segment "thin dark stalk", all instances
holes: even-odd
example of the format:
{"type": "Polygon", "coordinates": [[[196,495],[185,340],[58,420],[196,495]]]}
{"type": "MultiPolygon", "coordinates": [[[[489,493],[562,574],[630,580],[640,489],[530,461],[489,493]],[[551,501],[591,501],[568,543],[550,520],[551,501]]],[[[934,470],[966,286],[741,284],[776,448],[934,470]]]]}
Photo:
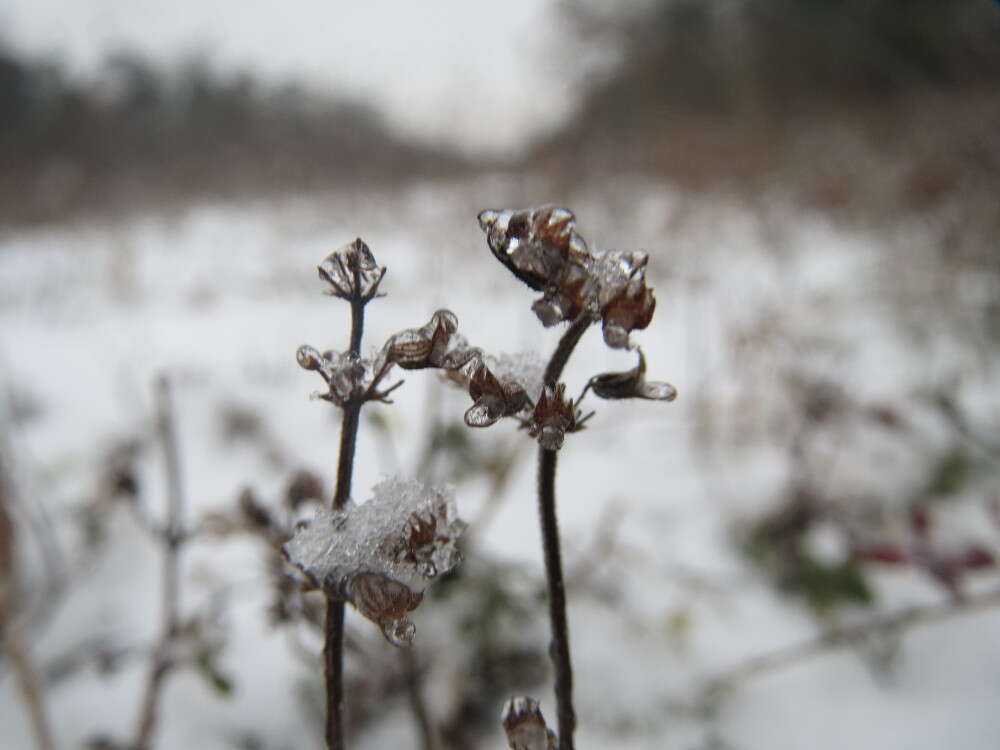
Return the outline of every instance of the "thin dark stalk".
{"type": "MultiPolygon", "coordinates": [[[[558,452],[540,448],[538,466],[538,493],[539,513],[547,580],[552,638],[550,648],[555,674],[555,693],[557,705],[558,731],[560,750],[574,750],[573,735],[575,730],[576,718],[572,702],[573,677],[571,663],[565,593],[556,508],[555,484],[558,452]]],[[[555,387],[573,351],[592,321],[585,316],[580,316],[563,335],[545,370],[544,385],[555,387]]]]}
{"type": "Polygon", "coordinates": [[[574,321],[561,338],[546,368],[544,375],[544,384],[554,387],[559,380],[566,365],[571,355],[584,333],[593,321],[584,314],[574,321]]]}
{"type": "Polygon", "coordinates": [[[404,674],[409,702],[419,733],[421,750],[438,750],[439,745],[435,736],[434,728],[424,696],[420,670],[413,647],[403,651],[403,658],[404,674]]]}
{"type": "Polygon", "coordinates": [[[184,541],[183,518],[183,496],[179,452],[170,399],[169,381],[162,377],[157,384],[158,414],[158,428],[163,449],[168,499],[167,518],[163,532],[162,629],[153,657],[145,688],[133,747],[137,750],[146,750],[151,744],[157,718],[157,712],[165,679],[175,666],[173,654],[175,642],[180,635],[181,628],[180,607],[180,551],[184,541]]]}
{"type": "Polygon", "coordinates": [[[0,645],[10,661],[26,709],[30,717],[36,750],[53,750],[54,745],[38,674],[27,645],[23,640],[20,626],[10,620],[0,603],[0,645]]]}
{"type": "Polygon", "coordinates": [[[23,637],[22,626],[14,615],[17,608],[14,566],[15,527],[9,509],[13,500],[13,480],[8,478],[2,455],[0,455],[0,650],[9,660],[31,723],[37,750],[52,750],[54,743],[37,670],[31,657],[30,648],[23,637]]]}
{"type": "MultiPolygon", "coordinates": [[[[325,737],[328,750],[344,750],[343,638],[344,634],[345,604],[342,600],[328,595],[324,631],[324,673],[326,689],[326,717],[325,737]]],[[[335,510],[343,508],[350,498],[357,438],[363,399],[357,396],[344,406],[339,447],[336,488],[332,505],[335,510]]],[[[360,356],[364,325],[364,309],[369,299],[360,296],[360,273],[356,267],[353,271],[355,295],[351,299],[351,328],[349,350],[354,356],[360,356]]]]}

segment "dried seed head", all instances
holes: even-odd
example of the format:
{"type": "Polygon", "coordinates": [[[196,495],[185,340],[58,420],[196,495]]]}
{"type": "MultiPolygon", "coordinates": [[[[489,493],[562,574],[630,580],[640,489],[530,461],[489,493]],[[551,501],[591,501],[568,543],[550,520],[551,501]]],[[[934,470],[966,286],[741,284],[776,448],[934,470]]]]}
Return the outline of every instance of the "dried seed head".
{"type": "Polygon", "coordinates": [[[566,432],[573,432],[577,425],[576,412],[573,401],[565,398],[565,384],[558,384],[554,389],[548,386],[544,388],[533,412],[531,420],[528,425],[529,434],[537,439],[542,447],[548,450],[556,450],[561,449],[566,432]]]}
{"type": "Polygon", "coordinates": [[[673,386],[665,382],[645,381],[646,362],[642,351],[638,349],[639,362],[636,367],[628,371],[603,373],[595,376],[589,381],[588,386],[598,397],[606,399],[629,399],[636,398],[654,400],[672,401],[676,398],[677,392],[673,386]]]}
{"type": "Polygon", "coordinates": [[[297,350],[296,357],[299,364],[305,369],[318,372],[327,386],[326,392],[312,394],[314,397],[329,401],[341,407],[354,399],[365,398],[378,398],[384,394],[374,392],[375,387],[389,372],[392,364],[386,362],[380,357],[374,363],[368,359],[362,359],[349,352],[341,353],[330,350],[321,354],[315,349],[304,344],[297,350]]]}
{"type": "Polygon", "coordinates": [[[501,719],[507,738],[510,750],[556,750],[557,746],[555,734],[548,729],[536,698],[524,697],[511,697],[505,704],[501,715],[501,719]]]}
{"type": "Polygon", "coordinates": [[[483,361],[479,360],[469,382],[469,394],[475,403],[465,412],[465,423],[471,427],[488,427],[503,417],[515,415],[531,407],[532,403],[523,386],[512,378],[498,379],[483,361]]]}
{"type": "Polygon", "coordinates": [[[376,296],[378,287],[387,269],[378,266],[370,249],[359,237],[358,238],[326,257],[318,267],[319,277],[330,285],[329,294],[348,300],[368,300],[376,296]]]}
{"type": "Polygon", "coordinates": [[[649,326],[655,306],[655,298],[645,284],[645,272],[648,256],[643,251],[588,251],[585,241],[576,231],[574,215],[566,209],[545,207],[534,209],[512,210],[487,210],[478,215],[491,251],[517,278],[544,295],[533,304],[533,311],[546,327],[584,315],[603,320],[605,342],[613,348],[629,348],[628,332],[649,326]]]}
{"type": "Polygon", "coordinates": [[[350,602],[367,618],[378,624],[387,640],[397,645],[409,643],[415,630],[405,615],[420,603],[424,588],[437,576],[453,568],[461,559],[455,543],[466,525],[456,517],[452,493],[413,481],[387,479],[375,486],[373,498],[359,506],[350,505],[341,512],[319,511],[312,520],[303,524],[283,548],[286,558],[304,574],[311,585],[350,602]]]}
{"type": "MultiPolygon", "coordinates": [[[[442,368],[462,359],[462,354],[468,350],[467,346],[460,347],[458,351],[449,351],[450,345],[458,327],[457,317],[449,310],[443,309],[435,312],[427,324],[419,328],[407,329],[393,335],[386,344],[384,350],[387,359],[405,369],[420,369],[432,367],[442,368]]],[[[460,343],[464,345],[464,339],[460,343]]]]}

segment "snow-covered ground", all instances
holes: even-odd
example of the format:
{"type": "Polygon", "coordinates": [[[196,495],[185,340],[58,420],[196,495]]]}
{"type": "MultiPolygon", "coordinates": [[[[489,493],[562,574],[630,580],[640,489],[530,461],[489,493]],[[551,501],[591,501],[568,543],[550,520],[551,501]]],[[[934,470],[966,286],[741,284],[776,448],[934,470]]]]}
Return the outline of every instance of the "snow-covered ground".
{"type": "MultiPolygon", "coordinates": [[[[723,201],[699,201],[654,183],[627,183],[566,201],[592,246],[647,249],[659,306],[650,329],[633,334],[647,355],[650,379],[670,380],[681,394],[676,403],[600,402],[587,431],[569,437],[560,458],[559,503],[567,565],[583,567],[614,596],[569,598],[581,748],[995,748],[1000,722],[993,705],[1000,682],[1000,611],[989,610],[917,629],[907,636],[893,679],[879,681],[852,649],[832,651],[748,681],[706,715],[689,708],[703,680],[755,655],[809,639],[818,631],[807,611],[781,597],[734,551],[732,521],[772,504],[785,475],[784,457],[764,440],[741,441],[737,434],[780,410],[788,362],[825,375],[862,402],[890,401],[965,367],[974,350],[960,320],[908,302],[900,289],[936,288],[917,234],[875,235],[841,229],[822,219],[723,201]],[[769,319],[766,348],[734,365],[734,351],[769,319]],[[611,510],[619,525],[611,551],[595,544],[611,510]]],[[[533,296],[491,257],[475,219],[480,208],[545,202],[536,184],[487,178],[459,184],[427,184],[391,194],[334,194],[239,206],[220,205],[117,221],[12,233],[0,238],[0,384],[35,413],[10,433],[23,496],[47,513],[61,540],[69,584],[53,609],[33,627],[35,658],[42,664],[92,635],[109,634],[127,643],[146,643],[156,633],[159,603],[158,552],[126,516],[116,517],[107,548],[79,563],[68,513],[95,486],[98,463],[112,442],[147,430],[153,411],[153,381],[162,372],[172,377],[190,517],[231,506],[242,487],[253,486],[264,499],[279,496],[289,468],[308,467],[332,482],[337,441],[334,409],[307,397],[320,383],[294,363],[298,345],[343,348],[347,335],[346,306],[324,295],[314,267],[327,254],[360,234],[389,269],[383,299],[370,306],[365,339],[373,347],[399,329],[421,325],[441,306],[454,310],[467,339],[494,352],[551,351],[559,332],[541,329],[529,308],[533,296]],[[272,452],[220,438],[219,409],[233,404],[258,413],[272,452]]],[[[297,687],[308,672],[263,618],[269,595],[260,547],[245,540],[195,544],[186,558],[186,608],[226,587],[229,642],[222,663],[237,685],[233,697],[220,701],[191,674],[179,674],[168,686],[162,709],[158,748],[228,748],[248,730],[274,748],[316,745],[297,687]]],[[[468,398],[423,372],[410,372],[392,407],[374,406],[389,422],[391,447],[363,422],[354,492],[361,501],[383,474],[413,471],[432,409],[451,419],[468,407],[468,398]]],[[[137,663],[106,679],[86,670],[46,695],[60,746],[70,747],[97,733],[129,734],[146,671],[137,663]]],[[[532,465],[527,453],[518,464],[507,494],[474,550],[541,572],[532,465]]],[[[828,480],[849,496],[861,487],[899,488],[925,456],[921,448],[892,445],[843,452],[828,480]]],[[[605,349],[596,330],[587,335],[565,376],[573,393],[595,372],[633,367],[630,355],[605,349]]],[[[942,594],[913,573],[889,572],[875,577],[880,609],[937,601],[942,594]]],[[[31,747],[29,727],[9,672],[0,679],[0,747],[31,747]]],[[[356,743],[358,748],[414,747],[416,743],[407,710],[400,705],[356,743]]],[[[988,373],[962,383],[984,422],[997,417],[988,373]]],[[[450,648],[434,634],[433,599],[416,611],[418,649],[450,648]]],[[[458,487],[459,515],[474,519],[488,492],[486,482],[469,481],[458,487]]],[[[164,507],[159,454],[144,457],[151,508],[164,507]]],[[[514,425],[502,423],[473,436],[483,446],[513,438],[514,425]]],[[[37,560],[26,550],[29,589],[42,585],[37,560]]],[[[536,693],[550,722],[556,713],[550,688],[536,693]]],[[[955,281],[967,297],[985,294],[971,277],[955,281]]],[[[351,613],[349,625],[370,636],[374,626],[351,613]]],[[[503,747],[500,728],[486,747],[503,747]]]]}

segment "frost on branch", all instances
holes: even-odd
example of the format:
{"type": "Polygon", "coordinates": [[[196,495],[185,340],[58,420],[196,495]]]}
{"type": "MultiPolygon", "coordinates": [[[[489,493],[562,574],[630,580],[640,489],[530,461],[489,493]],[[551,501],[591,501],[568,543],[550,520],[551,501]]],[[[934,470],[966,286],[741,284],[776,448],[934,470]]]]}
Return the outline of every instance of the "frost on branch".
{"type": "Polygon", "coordinates": [[[452,493],[415,481],[390,478],[374,486],[372,499],[359,506],[350,505],[342,511],[319,510],[312,521],[301,527],[283,548],[286,558],[304,574],[310,584],[331,596],[351,602],[361,614],[379,626],[387,640],[397,646],[410,645],[416,628],[405,615],[417,607],[429,582],[456,566],[461,559],[455,543],[466,525],[456,517],[452,493]]]}
{"type": "Polygon", "coordinates": [[[526,697],[511,697],[504,706],[501,716],[502,723],[506,734],[510,750],[557,750],[556,736],[548,729],[536,698],[526,697]]]}
{"type": "Polygon", "coordinates": [[[655,297],[644,281],[648,256],[643,251],[589,251],[583,238],[576,232],[574,215],[565,208],[543,207],[534,209],[510,210],[487,210],[480,213],[478,222],[486,233],[490,250],[517,278],[544,295],[533,304],[533,310],[545,326],[575,320],[582,314],[602,322],[605,341],[611,348],[629,348],[629,331],[646,328],[651,321],[655,307],[655,297]]]}

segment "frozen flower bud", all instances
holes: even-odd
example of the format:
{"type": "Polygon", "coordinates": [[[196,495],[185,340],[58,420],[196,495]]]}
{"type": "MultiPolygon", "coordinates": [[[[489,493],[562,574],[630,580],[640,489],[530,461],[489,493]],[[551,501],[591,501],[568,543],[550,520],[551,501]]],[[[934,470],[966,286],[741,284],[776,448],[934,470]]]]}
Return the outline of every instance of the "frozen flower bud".
{"type": "Polygon", "coordinates": [[[558,384],[554,389],[548,386],[544,388],[535,408],[528,426],[530,435],[538,439],[539,444],[548,451],[561,449],[566,432],[573,432],[577,425],[575,408],[572,400],[565,399],[565,384],[558,384]]]}
{"type": "Polygon", "coordinates": [[[419,328],[408,329],[395,334],[390,338],[385,347],[385,355],[388,360],[405,369],[420,369],[432,367],[443,367],[447,359],[449,344],[458,327],[457,317],[449,310],[444,309],[436,311],[427,324],[419,328]]]}
{"type": "Polygon", "coordinates": [[[504,417],[513,416],[533,405],[522,385],[515,380],[506,378],[502,380],[498,379],[484,362],[479,361],[469,383],[469,394],[475,403],[466,411],[464,419],[468,427],[487,427],[504,417]]]}
{"type": "Polygon", "coordinates": [[[548,729],[536,698],[526,697],[511,697],[503,707],[501,719],[507,738],[510,750],[556,750],[557,746],[555,734],[548,729]]]}
{"type": "Polygon", "coordinates": [[[312,371],[320,370],[322,366],[323,358],[317,350],[310,346],[306,345],[301,345],[296,353],[296,358],[299,365],[304,369],[312,371]]]}
{"type": "Polygon", "coordinates": [[[518,278],[532,288],[544,294],[531,307],[545,327],[586,315],[593,320],[602,320],[605,342],[613,348],[629,348],[629,332],[649,326],[655,306],[655,298],[644,282],[648,255],[641,251],[610,251],[590,252],[575,228],[575,218],[571,212],[563,208],[544,207],[535,209],[483,211],[479,216],[480,225],[486,233],[488,245],[495,256],[518,278]]]}
{"type": "Polygon", "coordinates": [[[636,367],[629,371],[603,373],[595,376],[589,381],[588,386],[598,397],[606,399],[627,399],[636,398],[654,400],[672,401],[676,398],[677,392],[673,386],[665,382],[645,381],[645,375],[646,365],[643,351],[637,350],[639,361],[636,367]]]}
{"type": "Polygon", "coordinates": [[[355,398],[377,398],[385,394],[379,393],[368,393],[378,384],[372,382],[376,377],[380,379],[388,373],[389,368],[383,366],[384,362],[376,362],[377,368],[373,368],[371,361],[357,356],[350,352],[340,353],[331,350],[320,354],[312,347],[304,345],[297,350],[296,357],[299,365],[308,370],[318,372],[327,386],[326,392],[314,393],[313,397],[323,399],[342,407],[355,398]]]}
{"type": "Polygon", "coordinates": [[[321,508],[310,522],[302,524],[294,536],[283,548],[286,558],[301,571],[312,585],[328,594],[351,602],[361,614],[379,626],[385,638],[398,647],[412,642],[414,627],[405,615],[417,607],[429,582],[458,564],[461,558],[455,543],[466,525],[457,518],[452,493],[417,482],[394,478],[384,480],[373,488],[374,497],[360,506],[350,506],[336,513],[321,508]]]}
{"type": "Polygon", "coordinates": [[[628,335],[630,331],[647,327],[652,319],[655,308],[655,298],[644,282],[648,255],[641,251],[604,251],[594,256],[594,272],[598,290],[597,306],[600,311],[605,342],[610,348],[624,349],[629,348],[628,335]]]}
{"type": "Polygon", "coordinates": [[[318,267],[319,277],[330,285],[329,294],[348,300],[360,299],[369,300],[375,296],[379,285],[386,272],[386,268],[378,266],[370,249],[361,239],[358,238],[326,257],[318,267]]]}
{"type": "Polygon", "coordinates": [[[486,210],[479,214],[479,223],[486,234],[489,247],[493,253],[515,276],[535,290],[542,291],[554,283],[569,260],[575,257],[584,258],[587,253],[585,241],[575,230],[575,218],[571,211],[561,208],[548,206],[534,209],[510,210],[486,210]]]}

